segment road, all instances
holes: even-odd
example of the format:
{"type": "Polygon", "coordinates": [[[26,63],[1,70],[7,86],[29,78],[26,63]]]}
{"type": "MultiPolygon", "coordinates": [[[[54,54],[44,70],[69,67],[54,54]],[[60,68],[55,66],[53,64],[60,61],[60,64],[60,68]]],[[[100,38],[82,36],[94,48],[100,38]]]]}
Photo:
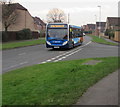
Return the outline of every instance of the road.
{"type": "Polygon", "coordinates": [[[59,61],[70,60],[86,58],[103,57],[114,56],[118,56],[118,47],[116,46],[112,46],[100,44],[95,43],[91,42],[91,38],[87,36],[85,36],[84,41],[84,43],[80,46],[73,49],[65,50],[58,50],[48,49],[43,45],[32,46],[7,50],[2,51],[2,72],[4,73],[12,70],[15,69],[31,65],[44,63],[51,62],[55,62],[59,61]]]}

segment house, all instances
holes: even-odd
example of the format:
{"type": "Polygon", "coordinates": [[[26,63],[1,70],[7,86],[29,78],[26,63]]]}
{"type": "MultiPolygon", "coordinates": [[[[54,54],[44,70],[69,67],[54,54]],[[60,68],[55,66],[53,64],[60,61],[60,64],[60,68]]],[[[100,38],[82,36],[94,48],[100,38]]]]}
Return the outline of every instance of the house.
{"type": "MultiPolygon", "coordinates": [[[[32,31],[37,31],[34,26],[34,21],[31,15],[27,9],[18,3],[14,3],[12,4],[8,4],[10,5],[12,10],[10,11],[13,11],[12,14],[15,12],[17,13],[18,17],[17,17],[15,22],[17,23],[13,24],[12,24],[8,27],[8,31],[17,31],[21,30],[25,28],[28,28],[32,31]]],[[[3,29],[4,31],[4,26],[3,29]]]]}
{"type": "Polygon", "coordinates": [[[40,37],[44,37],[45,35],[46,23],[45,23],[38,17],[33,17],[34,21],[34,26],[36,30],[40,33],[40,37]]]}
{"type": "Polygon", "coordinates": [[[106,34],[105,32],[106,36],[107,36],[111,39],[115,40],[116,41],[120,42],[120,17],[107,17],[105,31],[106,29],[106,34]]]}
{"type": "MultiPolygon", "coordinates": [[[[11,7],[11,12],[12,10],[11,14],[17,13],[17,17],[15,23],[10,25],[8,28],[8,32],[15,32],[19,31],[23,29],[30,29],[32,31],[33,39],[34,37],[37,38],[40,36],[39,32],[40,30],[45,28],[45,24],[41,19],[37,17],[33,18],[27,9],[20,4],[18,3],[15,3],[11,4],[5,4],[8,5],[11,7]],[[39,22],[36,22],[37,19],[39,19],[39,22]]],[[[4,31],[5,30],[4,23],[2,26],[2,30],[4,31]]]]}
{"type": "Polygon", "coordinates": [[[96,35],[98,36],[100,36],[98,35],[103,36],[105,31],[106,22],[96,22],[95,31],[96,35]]]}
{"type": "Polygon", "coordinates": [[[88,27],[90,31],[94,31],[95,29],[95,24],[87,24],[88,27]]]}
{"type": "Polygon", "coordinates": [[[101,30],[99,31],[103,33],[105,30],[106,22],[96,22],[96,29],[100,30],[99,29],[101,30]]]}
{"type": "Polygon", "coordinates": [[[93,33],[95,30],[95,24],[86,24],[88,25],[83,25],[84,32],[89,33],[93,33]]]}
{"type": "Polygon", "coordinates": [[[45,24],[39,17],[33,17],[34,21],[34,25],[36,30],[41,31],[41,30],[45,30],[46,26],[46,22],[45,24]]]}
{"type": "Polygon", "coordinates": [[[119,30],[120,28],[120,17],[107,17],[106,25],[105,29],[110,29],[119,30]]]}

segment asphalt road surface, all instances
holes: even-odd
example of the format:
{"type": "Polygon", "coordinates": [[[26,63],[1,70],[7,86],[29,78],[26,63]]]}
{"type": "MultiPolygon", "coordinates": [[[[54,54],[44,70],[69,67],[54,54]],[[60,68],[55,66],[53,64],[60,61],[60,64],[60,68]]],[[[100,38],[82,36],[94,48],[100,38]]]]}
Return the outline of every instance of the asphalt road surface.
{"type": "Polygon", "coordinates": [[[80,59],[87,58],[103,57],[114,56],[118,56],[118,46],[114,46],[99,44],[91,42],[91,38],[85,35],[84,42],[82,45],[72,49],[66,50],[61,50],[57,49],[55,50],[51,49],[47,49],[45,46],[45,45],[30,46],[28,47],[19,48],[8,50],[6,50],[2,51],[2,72],[4,73],[12,70],[15,69],[31,65],[45,63],[50,62],[54,62],[68,60],[80,59]]]}

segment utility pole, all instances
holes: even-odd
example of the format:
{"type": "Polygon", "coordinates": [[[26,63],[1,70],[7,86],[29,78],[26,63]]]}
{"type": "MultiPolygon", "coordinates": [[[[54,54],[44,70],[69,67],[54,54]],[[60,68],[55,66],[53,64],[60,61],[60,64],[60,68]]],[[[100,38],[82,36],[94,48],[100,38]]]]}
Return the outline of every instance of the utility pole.
{"type": "Polygon", "coordinates": [[[101,6],[99,4],[98,8],[99,6],[99,37],[100,39],[101,27],[101,6]]]}

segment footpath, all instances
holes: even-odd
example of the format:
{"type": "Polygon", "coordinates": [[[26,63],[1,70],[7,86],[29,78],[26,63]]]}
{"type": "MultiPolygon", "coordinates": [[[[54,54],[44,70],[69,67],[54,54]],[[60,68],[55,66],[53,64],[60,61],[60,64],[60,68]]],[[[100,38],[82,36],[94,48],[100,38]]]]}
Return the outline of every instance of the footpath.
{"type": "Polygon", "coordinates": [[[83,94],[83,95],[78,101],[75,105],[118,105],[118,71],[117,71],[113,73],[108,75],[108,76],[104,78],[97,83],[93,86],[89,88],[85,94],[83,94]]]}
{"type": "Polygon", "coordinates": [[[112,39],[108,39],[104,37],[103,37],[106,41],[114,43],[118,43],[119,45],[119,42],[111,40],[112,39]]]}

